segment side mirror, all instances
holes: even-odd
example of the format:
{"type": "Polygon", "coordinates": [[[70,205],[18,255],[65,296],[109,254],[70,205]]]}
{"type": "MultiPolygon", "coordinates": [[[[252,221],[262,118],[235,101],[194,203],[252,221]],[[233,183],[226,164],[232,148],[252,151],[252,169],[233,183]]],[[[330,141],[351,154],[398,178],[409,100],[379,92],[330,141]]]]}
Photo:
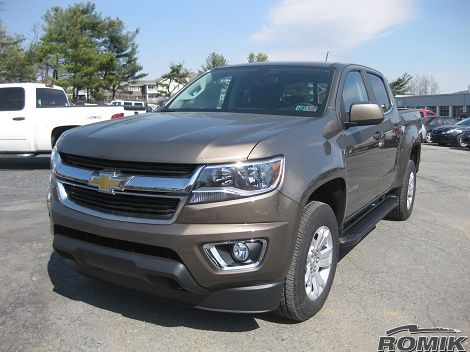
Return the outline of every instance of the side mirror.
{"type": "Polygon", "coordinates": [[[361,103],[351,105],[349,116],[349,121],[345,122],[346,127],[356,126],[371,125],[375,125],[379,124],[384,121],[384,116],[382,108],[377,104],[361,103]]]}

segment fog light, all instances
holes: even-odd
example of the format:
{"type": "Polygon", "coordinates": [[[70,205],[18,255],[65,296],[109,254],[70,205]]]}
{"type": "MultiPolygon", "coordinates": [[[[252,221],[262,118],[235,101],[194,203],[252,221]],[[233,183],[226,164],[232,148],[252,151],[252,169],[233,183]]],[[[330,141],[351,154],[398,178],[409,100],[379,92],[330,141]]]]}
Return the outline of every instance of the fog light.
{"type": "Polygon", "coordinates": [[[210,243],[203,245],[203,249],[205,253],[217,269],[225,271],[249,269],[253,269],[259,266],[265,253],[267,245],[267,241],[264,239],[247,239],[249,240],[228,241],[224,242],[210,243]]]}
{"type": "Polygon", "coordinates": [[[250,252],[248,246],[244,243],[242,242],[238,242],[233,245],[231,253],[234,260],[240,263],[245,262],[249,257],[250,252]]]}

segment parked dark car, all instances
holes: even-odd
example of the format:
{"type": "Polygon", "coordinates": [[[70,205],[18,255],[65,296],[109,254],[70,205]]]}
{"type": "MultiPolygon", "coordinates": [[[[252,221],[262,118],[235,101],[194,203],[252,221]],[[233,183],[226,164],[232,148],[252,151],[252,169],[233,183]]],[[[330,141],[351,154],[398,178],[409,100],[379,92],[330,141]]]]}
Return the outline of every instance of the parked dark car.
{"type": "Polygon", "coordinates": [[[440,145],[457,145],[462,148],[465,148],[467,145],[463,139],[463,133],[470,129],[470,118],[468,118],[455,123],[456,124],[448,125],[433,128],[431,133],[431,137],[432,141],[437,143],[440,145]]]}
{"type": "Polygon", "coordinates": [[[423,125],[426,131],[426,136],[425,140],[428,144],[432,142],[431,133],[432,129],[441,126],[448,125],[452,125],[454,124],[458,121],[452,118],[436,116],[429,116],[426,123],[423,125]]]}

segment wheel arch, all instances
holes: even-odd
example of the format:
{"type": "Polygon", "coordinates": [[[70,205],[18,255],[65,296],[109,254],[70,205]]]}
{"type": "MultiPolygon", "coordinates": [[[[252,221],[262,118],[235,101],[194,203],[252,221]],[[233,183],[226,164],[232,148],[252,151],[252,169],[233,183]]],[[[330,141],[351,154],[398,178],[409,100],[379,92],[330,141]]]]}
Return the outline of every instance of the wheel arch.
{"type": "Polygon", "coordinates": [[[55,143],[62,134],[66,131],[76,127],[78,127],[81,125],[65,125],[67,126],[63,126],[55,127],[51,132],[51,148],[53,148],[55,144],[55,143]]]}
{"type": "Polygon", "coordinates": [[[344,219],[346,204],[347,193],[346,191],[347,187],[346,176],[342,172],[332,175],[322,177],[313,182],[304,193],[301,203],[303,207],[307,204],[313,201],[318,201],[327,204],[332,208],[337,220],[339,229],[341,232],[344,219]]]}
{"type": "Polygon", "coordinates": [[[418,143],[413,146],[410,152],[410,154],[409,159],[414,161],[413,162],[415,163],[416,171],[420,170],[419,169],[420,160],[421,156],[421,144],[418,143]]]}

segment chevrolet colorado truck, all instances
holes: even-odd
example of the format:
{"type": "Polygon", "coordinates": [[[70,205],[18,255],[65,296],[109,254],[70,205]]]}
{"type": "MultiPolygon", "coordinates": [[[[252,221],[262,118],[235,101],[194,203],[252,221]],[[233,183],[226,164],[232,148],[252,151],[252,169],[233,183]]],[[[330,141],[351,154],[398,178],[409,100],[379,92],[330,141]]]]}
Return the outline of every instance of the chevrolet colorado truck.
{"type": "Polygon", "coordinates": [[[258,312],[275,311],[286,318],[299,321],[307,320],[321,309],[329,293],[335,273],[340,246],[355,246],[383,218],[407,220],[413,209],[420,156],[420,114],[414,110],[398,111],[386,79],[377,71],[363,66],[333,63],[264,63],[217,68],[195,79],[156,113],[85,126],[68,131],[58,141],[51,160],[52,175],[48,202],[54,251],[83,274],[205,309],[232,312],[258,312]]]}
{"type": "Polygon", "coordinates": [[[119,118],[136,113],[119,106],[71,106],[64,90],[59,86],[31,83],[8,83],[0,85],[0,155],[11,154],[34,154],[50,152],[57,140],[63,132],[74,127],[101,121],[119,118]]]}

